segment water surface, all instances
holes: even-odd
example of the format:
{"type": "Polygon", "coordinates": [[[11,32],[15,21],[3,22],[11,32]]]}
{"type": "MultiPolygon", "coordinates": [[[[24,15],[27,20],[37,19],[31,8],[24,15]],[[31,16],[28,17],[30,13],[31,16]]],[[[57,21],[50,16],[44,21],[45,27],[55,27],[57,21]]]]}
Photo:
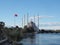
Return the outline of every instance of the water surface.
{"type": "Polygon", "coordinates": [[[47,34],[49,33],[45,34],[46,33],[42,34],[35,34],[35,36],[30,37],[26,38],[21,41],[23,44],[24,45],[60,45],[60,34],[59,33],[55,34],[57,33],[47,34]]]}

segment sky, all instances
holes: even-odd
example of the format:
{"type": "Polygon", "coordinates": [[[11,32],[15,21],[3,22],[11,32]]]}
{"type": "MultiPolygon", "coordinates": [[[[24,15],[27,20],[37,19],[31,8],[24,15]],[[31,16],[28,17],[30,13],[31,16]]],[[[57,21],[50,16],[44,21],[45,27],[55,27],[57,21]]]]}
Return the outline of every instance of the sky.
{"type": "Polygon", "coordinates": [[[34,21],[34,16],[35,16],[35,23],[36,23],[36,25],[38,25],[38,15],[39,15],[39,27],[40,29],[60,29],[60,0],[0,0],[0,21],[2,21],[5,22],[6,25],[5,26],[8,26],[9,28],[11,26],[17,25],[19,26],[22,27],[22,20],[23,20],[23,18],[25,19],[25,24],[28,24],[26,23],[27,18],[26,17],[24,17],[24,15],[27,16],[28,13],[28,18],[30,18],[28,20],[30,21],[32,19],[32,21],[34,21]],[[18,16],[16,17],[14,16],[16,13],[18,16]],[[23,17],[23,18],[22,18],[23,17]]]}

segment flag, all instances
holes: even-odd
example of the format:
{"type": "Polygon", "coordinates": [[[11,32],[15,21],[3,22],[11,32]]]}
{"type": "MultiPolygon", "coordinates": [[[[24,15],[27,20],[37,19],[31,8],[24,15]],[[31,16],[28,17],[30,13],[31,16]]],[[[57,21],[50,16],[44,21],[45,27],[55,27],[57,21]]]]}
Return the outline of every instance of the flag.
{"type": "Polygon", "coordinates": [[[15,14],[14,16],[17,17],[19,15],[15,14]]]}

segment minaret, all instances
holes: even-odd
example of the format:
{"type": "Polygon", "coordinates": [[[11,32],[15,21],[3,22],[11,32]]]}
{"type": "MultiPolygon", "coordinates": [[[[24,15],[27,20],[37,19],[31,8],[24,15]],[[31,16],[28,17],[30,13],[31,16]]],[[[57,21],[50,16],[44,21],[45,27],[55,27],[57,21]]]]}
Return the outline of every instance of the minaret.
{"type": "Polygon", "coordinates": [[[35,14],[34,16],[34,24],[35,22],[35,14]]]}
{"type": "Polygon", "coordinates": [[[28,25],[29,16],[28,12],[27,15],[27,23],[28,25]]]}
{"type": "Polygon", "coordinates": [[[39,27],[39,13],[38,15],[38,29],[39,27]]]}
{"type": "Polygon", "coordinates": [[[23,26],[23,15],[22,17],[22,28],[23,26]]]}
{"type": "Polygon", "coordinates": [[[23,19],[24,25],[25,27],[25,13],[23,19]]]}

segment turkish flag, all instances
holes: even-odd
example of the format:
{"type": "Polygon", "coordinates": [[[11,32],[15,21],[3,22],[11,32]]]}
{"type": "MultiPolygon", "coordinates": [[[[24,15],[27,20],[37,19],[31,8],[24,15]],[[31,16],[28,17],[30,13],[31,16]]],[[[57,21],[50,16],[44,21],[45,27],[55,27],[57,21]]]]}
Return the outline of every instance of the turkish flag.
{"type": "Polygon", "coordinates": [[[19,15],[15,14],[14,16],[17,17],[19,15]]]}

